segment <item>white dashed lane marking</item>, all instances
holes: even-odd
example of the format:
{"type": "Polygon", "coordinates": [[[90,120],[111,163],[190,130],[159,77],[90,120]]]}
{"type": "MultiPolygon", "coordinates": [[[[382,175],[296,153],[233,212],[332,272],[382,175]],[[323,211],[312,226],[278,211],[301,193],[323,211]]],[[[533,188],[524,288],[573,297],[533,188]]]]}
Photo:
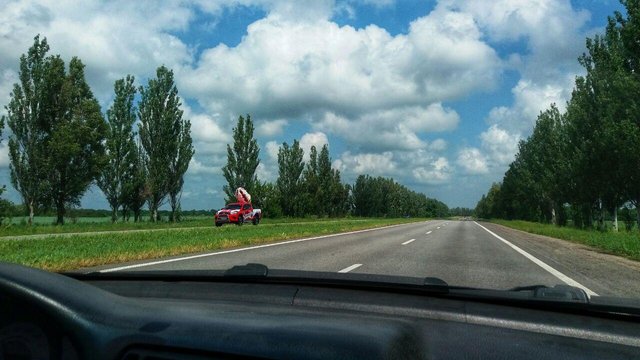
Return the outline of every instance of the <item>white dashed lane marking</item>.
{"type": "Polygon", "coordinates": [[[337,272],[340,273],[347,273],[363,265],[361,264],[356,264],[352,265],[337,272]]]}
{"type": "Polygon", "coordinates": [[[404,242],[400,245],[406,245],[416,240],[417,239],[411,239],[409,240],[404,242]]]}

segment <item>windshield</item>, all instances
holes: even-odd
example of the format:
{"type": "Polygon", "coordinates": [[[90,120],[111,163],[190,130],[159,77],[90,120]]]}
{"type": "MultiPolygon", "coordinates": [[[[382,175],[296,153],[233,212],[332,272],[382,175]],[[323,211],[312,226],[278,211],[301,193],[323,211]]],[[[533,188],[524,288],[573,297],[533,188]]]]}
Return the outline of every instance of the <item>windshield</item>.
{"type": "Polygon", "coordinates": [[[3,29],[0,38],[0,260],[56,271],[138,271],[221,270],[254,262],[272,269],[441,279],[450,285],[505,290],[523,286],[568,284],[582,289],[589,295],[640,298],[640,65],[640,15],[638,2],[545,0],[534,6],[525,1],[288,1],[148,2],[59,3],[42,1],[11,1],[0,4],[3,29]],[[217,253],[193,259],[190,255],[217,253]]]}

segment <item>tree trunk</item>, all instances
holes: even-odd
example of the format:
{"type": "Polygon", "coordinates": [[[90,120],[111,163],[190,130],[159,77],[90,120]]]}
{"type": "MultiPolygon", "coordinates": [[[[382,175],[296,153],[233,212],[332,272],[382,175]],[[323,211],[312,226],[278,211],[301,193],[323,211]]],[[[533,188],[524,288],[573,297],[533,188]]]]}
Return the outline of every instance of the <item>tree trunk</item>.
{"type": "Polygon", "coordinates": [[[28,205],[29,209],[29,218],[28,223],[30,227],[33,223],[34,213],[34,201],[32,200],[30,200],[28,205]]]}
{"type": "Polygon", "coordinates": [[[112,212],[111,219],[112,223],[116,223],[118,218],[117,211],[117,209],[112,207],[112,212]]]}
{"type": "Polygon", "coordinates": [[[613,227],[615,232],[618,232],[618,210],[617,205],[615,208],[614,206],[613,218],[614,216],[613,223],[613,227]]]}
{"type": "Polygon", "coordinates": [[[605,210],[603,206],[602,200],[600,198],[599,203],[599,209],[598,228],[600,230],[604,230],[605,228],[605,213],[604,215],[605,210]]]}
{"type": "Polygon", "coordinates": [[[640,210],[637,205],[636,207],[637,223],[637,227],[640,232],[640,210]]]}
{"type": "Polygon", "coordinates": [[[56,225],[64,225],[65,206],[63,201],[57,201],[56,204],[56,210],[57,216],[56,225]]]}

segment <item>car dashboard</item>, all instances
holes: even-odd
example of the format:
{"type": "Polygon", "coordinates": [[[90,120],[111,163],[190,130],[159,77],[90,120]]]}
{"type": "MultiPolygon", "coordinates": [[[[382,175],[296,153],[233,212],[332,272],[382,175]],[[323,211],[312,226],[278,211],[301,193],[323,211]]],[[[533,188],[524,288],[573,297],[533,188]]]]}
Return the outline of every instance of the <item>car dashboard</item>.
{"type": "Polygon", "coordinates": [[[640,354],[640,329],[637,318],[617,315],[606,316],[512,306],[488,302],[455,299],[382,289],[353,288],[296,282],[263,283],[240,278],[206,281],[194,278],[164,280],[152,277],[67,276],[9,264],[0,264],[0,359],[124,359],[128,360],[175,359],[422,359],[491,358],[520,359],[578,359],[637,358],[640,354]]]}

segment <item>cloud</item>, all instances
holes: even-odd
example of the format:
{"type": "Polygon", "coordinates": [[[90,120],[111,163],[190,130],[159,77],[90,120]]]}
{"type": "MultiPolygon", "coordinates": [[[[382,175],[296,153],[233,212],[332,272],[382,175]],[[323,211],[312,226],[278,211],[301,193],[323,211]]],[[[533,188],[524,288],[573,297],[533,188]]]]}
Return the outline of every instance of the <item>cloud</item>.
{"type": "Polygon", "coordinates": [[[448,145],[446,141],[442,139],[437,139],[433,141],[428,145],[428,149],[432,151],[443,151],[447,149],[448,145]]]}
{"type": "Polygon", "coordinates": [[[454,0],[443,2],[447,8],[471,14],[475,20],[492,41],[510,43],[523,39],[527,41],[528,52],[525,56],[526,67],[522,70],[525,77],[539,81],[543,79],[549,80],[563,73],[567,66],[575,68],[577,55],[581,53],[584,46],[584,27],[591,15],[587,10],[575,10],[569,0],[536,0],[530,1],[508,0],[499,0],[486,3],[472,0],[454,0]]]}
{"type": "Polygon", "coordinates": [[[262,121],[258,123],[256,130],[256,135],[263,137],[273,137],[277,135],[281,135],[284,129],[288,125],[288,121],[283,119],[277,119],[279,120],[267,121],[262,121]]]}
{"type": "MultiPolygon", "coordinates": [[[[425,107],[417,106],[396,108],[366,113],[354,119],[337,115],[331,112],[327,112],[322,119],[314,124],[314,128],[324,130],[330,133],[341,137],[350,143],[359,146],[363,151],[372,150],[380,151],[391,150],[413,150],[427,147],[427,143],[420,138],[418,134],[422,133],[455,130],[460,120],[459,115],[452,109],[443,107],[440,103],[435,103],[425,107]]],[[[443,146],[442,142],[438,142],[435,146],[443,146]]]]}
{"type": "Polygon", "coordinates": [[[197,175],[210,174],[214,174],[218,175],[222,173],[221,168],[214,166],[208,166],[199,161],[194,157],[190,161],[187,173],[187,175],[197,175]]]}
{"type": "Polygon", "coordinates": [[[300,19],[271,15],[250,25],[241,43],[232,48],[223,44],[203,51],[195,66],[181,72],[180,87],[209,111],[249,112],[264,119],[293,118],[318,111],[323,112],[329,109],[337,115],[353,117],[364,112],[388,109],[396,107],[427,106],[432,103],[459,98],[473,92],[492,88],[500,71],[501,62],[494,50],[484,43],[472,17],[461,13],[440,10],[411,22],[408,33],[392,36],[385,30],[373,24],[359,30],[349,26],[341,26],[323,18],[305,22],[300,19]]]}
{"type": "Polygon", "coordinates": [[[61,54],[66,62],[76,55],[85,63],[87,78],[95,94],[103,104],[112,97],[114,81],[128,74],[134,74],[140,79],[154,74],[155,68],[163,64],[175,69],[192,61],[191,49],[172,33],[188,29],[194,10],[187,4],[175,2],[158,6],[154,3],[132,1],[92,2],[83,2],[43,0],[41,1],[11,1],[5,5],[0,13],[0,23],[4,24],[0,31],[0,71],[4,71],[6,67],[17,68],[19,56],[27,51],[32,44],[34,35],[40,34],[47,39],[51,48],[50,54],[61,54]]]}
{"type": "Polygon", "coordinates": [[[272,162],[277,162],[278,158],[279,147],[280,145],[275,141],[269,141],[268,143],[267,141],[265,148],[267,155],[268,159],[272,162]]]}
{"type": "Polygon", "coordinates": [[[413,178],[419,183],[435,185],[447,183],[450,179],[453,171],[447,159],[443,157],[439,157],[427,166],[423,166],[417,167],[412,170],[413,178]]]}
{"type": "Polygon", "coordinates": [[[574,81],[574,77],[570,75],[566,75],[561,79],[557,79],[556,81],[544,84],[536,84],[529,80],[521,79],[511,91],[514,98],[513,104],[509,107],[503,106],[495,107],[491,109],[487,118],[487,122],[492,125],[498,125],[513,132],[526,133],[532,129],[540,112],[548,108],[554,102],[562,112],[566,107],[566,102],[570,99],[574,81]]]}
{"type": "Polygon", "coordinates": [[[304,156],[303,158],[305,162],[309,160],[309,155],[311,146],[315,146],[318,152],[319,153],[323,145],[330,144],[326,134],[322,132],[314,132],[312,133],[305,133],[300,139],[300,146],[304,152],[304,156]]]}
{"type": "Polygon", "coordinates": [[[485,150],[492,165],[503,169],[513,161],[514,157],[518,150],[518,145],[522,137],[517,133],[510,133],[496,125],[492,125],[487,131],[483,132],[480,136],[482,143],[482,148],[485,150]]]}
{"type": "Polygon", "coordinates": [[[385,176],[389,176],[395,173],[396,165],[393,160],[393,154],[390,152],[385,152],[381,154],[368,153],[354,154],[348,151],[342,154],[339,159],[334,160],[332,166],[344,173],[349,173],[353,177],[363,174],[385,176]]]}
{"type": "Polygon", "coordinates": [[[276,169],[272,166],[268,166],[261,162],[258,166],[256,170],[256,175],[259,181],[264,181],[273,182],[275,181],[277,177],[277,173],[276,169]]]}
{"type": "Polygon", "coordinates": [[[458,152],[457,164],[462,167],[464,171],[468,174],[485,174],[489,171],[486,158],[481,153],[479,149],[475,148],[464,148],[458,152]]]}
{"type": "Polygon", "coordinates": [[[6,143],[6,138],[0,145],[0,168],[3,168],[8,169],[10,164],[9,155],[9,148],[7,144],[6,143]]]}

